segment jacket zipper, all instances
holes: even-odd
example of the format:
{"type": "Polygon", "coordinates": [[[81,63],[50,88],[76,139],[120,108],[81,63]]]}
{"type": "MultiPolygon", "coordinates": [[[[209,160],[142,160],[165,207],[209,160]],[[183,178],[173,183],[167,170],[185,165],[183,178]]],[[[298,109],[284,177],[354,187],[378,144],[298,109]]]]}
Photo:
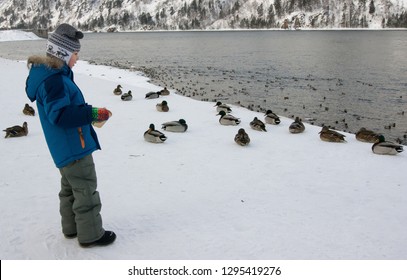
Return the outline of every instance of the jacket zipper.
{"type": "Polygon", "coordinates": [[[79,126],[78,131],[80,140],[82,149],[86,148],[85,147],[85,142],[84,137],[82,132],[82,128],[80,127],[79,126]]]}

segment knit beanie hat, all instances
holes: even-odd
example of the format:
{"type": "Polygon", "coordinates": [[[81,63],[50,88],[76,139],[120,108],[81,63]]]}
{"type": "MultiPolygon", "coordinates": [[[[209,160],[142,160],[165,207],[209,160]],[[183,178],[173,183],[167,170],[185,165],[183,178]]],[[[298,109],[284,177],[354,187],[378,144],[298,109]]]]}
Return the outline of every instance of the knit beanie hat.
{"type": "Polygon", "coordinates": [[[64,23],[59,25],[55,31],[48,37],[46,53],[50,55],[58,58],[64,61],[68,64],[71,57],[74,52],[79,52],[81,46],[79,40],[84,37],[83,32],[79,31],[69,24],[64,23]]]}

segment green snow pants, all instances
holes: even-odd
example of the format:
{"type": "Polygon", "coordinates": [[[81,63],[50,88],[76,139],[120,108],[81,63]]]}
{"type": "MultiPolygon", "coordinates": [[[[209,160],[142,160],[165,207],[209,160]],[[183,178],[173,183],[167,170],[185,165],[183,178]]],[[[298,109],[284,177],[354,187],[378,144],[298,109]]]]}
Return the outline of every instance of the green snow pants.
{"type": "Polygon", "coordinates": [[[98,191],[96,190],[97,186],[97,180],[95,168],[92,155],[91,154],[73,162],[64,167],[59,169],[61,174],[61,189],[59,193],[62,230],[63,234],[72,234],[77,233],[79,243],[87,243],[95,241],[102,237],[105,232],[102,225],[102,219],[100,213],[101,207],[101,203],[98,191]]]}

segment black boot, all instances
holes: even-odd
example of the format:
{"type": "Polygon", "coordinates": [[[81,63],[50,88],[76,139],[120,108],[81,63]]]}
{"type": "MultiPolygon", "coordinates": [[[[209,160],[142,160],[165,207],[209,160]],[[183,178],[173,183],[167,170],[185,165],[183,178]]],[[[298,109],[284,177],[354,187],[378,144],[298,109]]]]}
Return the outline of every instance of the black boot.
{"type": "Polygon", "coordinates": [[[88,243],[79,243],[81,247],[87,248],[95,246],[105,246],[110,244],[114,242],[116,238],[116,234],[112,231],[105,231],[104,235],[99,239],[95,241],[88,243]]]}

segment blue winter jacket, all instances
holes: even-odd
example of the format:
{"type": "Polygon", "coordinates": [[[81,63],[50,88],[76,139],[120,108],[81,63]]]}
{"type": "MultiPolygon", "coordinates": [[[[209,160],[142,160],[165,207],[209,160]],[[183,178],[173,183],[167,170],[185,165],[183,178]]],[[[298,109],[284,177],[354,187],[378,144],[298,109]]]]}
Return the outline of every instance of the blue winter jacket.
{"type": "Polygon", "coordinates": [[[74,81],[72,71],[67,64],[57,59],[49,57],[33,56],[28,59],[28,64],[30,71],[26,81],[26,92],[28,97],[32,102],[36,100],[39,116],[49,150],[57,167],[61,168],[74,161],[82,158],[100,148],[96,133],[92,126],[92,106],[87,104],[80,90],[74,81]]]}

